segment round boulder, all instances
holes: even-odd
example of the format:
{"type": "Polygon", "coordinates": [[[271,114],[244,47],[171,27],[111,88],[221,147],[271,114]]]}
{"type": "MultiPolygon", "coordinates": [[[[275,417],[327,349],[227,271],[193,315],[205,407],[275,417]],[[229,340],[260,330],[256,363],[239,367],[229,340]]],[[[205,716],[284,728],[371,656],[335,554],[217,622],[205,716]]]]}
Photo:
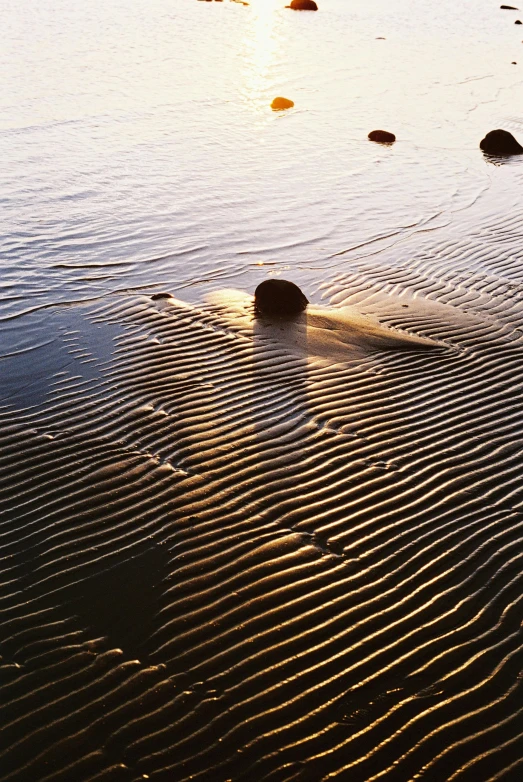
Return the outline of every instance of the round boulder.
{"type": "Polygon", "coordinates": [[[381,130],[373,130],[368,135],[369,140],[376,142],[383,143],[391,143],[395,142],[396,138],[394,134],[387,131],[381,130]]]}
{"type": "Polygon", "coordinates": [[[277,111],[288,109],[294,107],[294,102],[291,100],[284,97],[277,97],[272,101],[271,106],[272,110],[277,111]]]}
{"type": "Polygon", "coordinates": [[[502,156],[519,154],[523,154],[523,148],[511,133],[502,129],[495,129],[487,134],[482,140],[479,145],[482,150],[488,154],[502,156]]]}
{"type": "Polygon", "coordinates": [[[295,10],[309,10],[314,11],[318,10],[318,6],[314,0],[292,0],[288,8],[295,10]]]}
{"type": "Polygon", "coordinates": [[[308,300],[297,285],[291,282],[281,279],[268,279],[259,284],[254,293],[255,313],[263,315],[278,316],[282,317],[298,315],[305,310],[308,304],[308,300]]]}

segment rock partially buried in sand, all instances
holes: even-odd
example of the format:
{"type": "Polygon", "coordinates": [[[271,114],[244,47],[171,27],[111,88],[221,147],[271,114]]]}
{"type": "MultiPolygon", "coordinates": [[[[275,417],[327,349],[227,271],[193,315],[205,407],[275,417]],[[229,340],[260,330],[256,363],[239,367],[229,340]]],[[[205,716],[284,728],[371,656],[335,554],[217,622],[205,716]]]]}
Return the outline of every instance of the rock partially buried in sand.
{"type": "Polygon", "coordinates": [[[314,0],[292,0],[292,2],[286,7],[295,10],[310,10],[314,11],[318,10],[318,6],[314,0]]]}
{"type": "Polygon", "coordinates": [[[156,300],[169,299],[173,298],[172,294],[168,292],[160,292],[153,294],[151,297],[152,300],[156,300]]]}
{"type": "Polygon", "coordinates": [[[387,131],[381,130],[373,130],[368,135],[369,140],[376,142],[383,143],[391,143],[395,142],[396,138],[394,134],[387,131]]]}
{"type": "MultiPolygon", "coordinates": [[[[205,297],[215,313],[217,308],[227,326],[246,337],[252,339],[254,351],[259,355],[270,344],[280,346],[290,357],[298,356],[307,360],[314,357],[336,361],[351,361],[369,355],[377,350],[401,349],[414,350],[442,350],[442,343],[391,328],[380,323],[376,317],[363,314],[352,306],[332,307],[323,307],[310,304],[297,286],[290,282],[277,279],[268,279],[258,286],[254,297],[237,290],[214,291],[205,297]]],[[[426,326],[426,307],[413,299],[409,315],[411,323],[416,317],[418,307],[420,329],[426,326]]],[[[445,305],[439,305],[440,311],[448,315],[455,309],[445,305]]],[[[186,304],[173,300],[174,306],[190,309],[186,304]]],[[[431,307],[439,308],[433,301],[431,307]]]]}
{"type": "Polygon", "coordinates": [[[272,101],[271,106],[272,110],[277,111],[288,109],[294,107],[294,102],[291,100],[284,97],[277,97],[272,101]]]}
{"type": "Polygon", "coordinates": [[[291,282],[280,279],[270,279],[264,281],[257,286],[254,297],[255,311],[258,314],[276,316],[290,316],[297,315],[304,311],[308,304],[308,300],[297,285],[291,282]]]}
{"type": "Polygon", "coordinates": [[[485,152],[492,155],[505,156],[519,154],[523,154],[523,148],[518,142],[512,134],[502,129],[496,129],[486,134],[480,143],[480,148],[485,152]]]}

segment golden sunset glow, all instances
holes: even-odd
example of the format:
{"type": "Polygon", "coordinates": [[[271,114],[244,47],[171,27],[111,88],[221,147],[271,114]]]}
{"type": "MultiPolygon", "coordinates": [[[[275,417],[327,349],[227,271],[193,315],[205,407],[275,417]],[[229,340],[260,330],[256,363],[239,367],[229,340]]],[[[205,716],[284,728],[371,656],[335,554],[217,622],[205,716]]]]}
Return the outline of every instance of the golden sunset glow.
{"type": "Polygon", "coordinates": [[[246,35],[244,48],[246,69],[245,86],[245,97],[248,104],[257,110],[266,104],[265,92],[270,84],[270,71],[277,45],[274,31],[276,10],[279,6],[277,0],[257,0],[252,3],[252,22],[246,35]]]}

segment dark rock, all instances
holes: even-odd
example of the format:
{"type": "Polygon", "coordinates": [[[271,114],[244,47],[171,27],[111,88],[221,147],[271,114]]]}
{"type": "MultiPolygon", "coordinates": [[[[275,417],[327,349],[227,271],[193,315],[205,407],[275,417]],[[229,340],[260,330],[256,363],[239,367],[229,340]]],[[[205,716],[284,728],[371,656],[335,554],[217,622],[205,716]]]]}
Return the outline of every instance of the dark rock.
{"type": "Polygon", "coordinates": [[[522,24],[521,20],[516,20],[515,23],[516,25],[520,25],[522,24]]]}
{"type": "Polygon", "coordinates": [[[314,0],[292,0],[289,6],[285,6],[294,10],[310,10],[314,11],[318,10],[318,6],[314,0]]]}
{"type": "Polygon", "coordinates": [[[259,314],[275,316],[291,316],[299,314],[305,310],[308,304],[308,300],[297,285],[288,281],[280,279],[268,279],[259,284],[256,289],[254,297],[255,305],[255,312],[259,314]]]}
{"type": "Polygon", "coordinates": [[[502,5],[501,4],[500,9],[509,10],[519,10],[518,8],[507,5],[502,5]]]}
{"type": "Polygon", "coordinates": [[[291,100],[284,97],[276,97],[271,104],[271,108],[276,111],[283,110],[294,107],[294,102],[291,100]]]}
{"type": "Polygon", "coordinates": [[[151,297],[152,300],[157,300],[173,298],[172,294],[168,292],[160,292],[153,294],[151,297]]]}
{"type": "Polygon", "coordinates": [[[368,135],[369,140],[376,142],[383,143],[391,143],[395,142],[396,138],[394,134],[387,131],[381,130],[373,130],[368,135]]]}
{"type": "Polygon", "coordinates": [[[503,156],[508,155],[523,154],[523,147],[520,145],[512,134],[502,129],[495,129],[487,134],[480,143],[480,148],[485,152],[489,154],[503,156]]]}

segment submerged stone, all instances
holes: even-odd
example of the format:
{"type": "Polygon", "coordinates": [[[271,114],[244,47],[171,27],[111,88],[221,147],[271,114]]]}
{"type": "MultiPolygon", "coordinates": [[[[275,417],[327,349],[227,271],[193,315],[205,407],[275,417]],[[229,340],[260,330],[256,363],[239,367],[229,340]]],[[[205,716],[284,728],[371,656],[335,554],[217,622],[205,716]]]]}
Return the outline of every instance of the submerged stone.
{"type": "Polygon", "coordinates": [[[284,97],[276,97],[271,104],[271,108],[276,111],[279,110],[283,110],[294,107],[294,102],[291,100],[284,97]]]}
{"type": "Polygon", "coordinates": [[[290,316],[299,314],[305,310],[308,304],[308,300],[297,285],[289,281],[278,279],[270,279],[264,281],[257,286],[254,297],[255,307],[255,312],[259,314],[275,316],[290,316]]]}
{"type": "Polygon", "coordinates": [[[523,148],[511,133],[502,129],[496,129],[486,134],[480,143],[480,148],[488,154],[504,156],[506,155],[523,154],[523,148]]]}
{"type": "Polygon", "coordinates": [[[381,143],[391,143],[395,142],[396,138],[394,134],[387,131],[381,130],[373,130],[368,135],[369,140],[381,143]]]}
{"type": "Polygon", "coordinates": [[[314,0],[292,0],[288,8],[295,10],[311,10],[315,11],[318,10],[318,6],[314,0]]]}

